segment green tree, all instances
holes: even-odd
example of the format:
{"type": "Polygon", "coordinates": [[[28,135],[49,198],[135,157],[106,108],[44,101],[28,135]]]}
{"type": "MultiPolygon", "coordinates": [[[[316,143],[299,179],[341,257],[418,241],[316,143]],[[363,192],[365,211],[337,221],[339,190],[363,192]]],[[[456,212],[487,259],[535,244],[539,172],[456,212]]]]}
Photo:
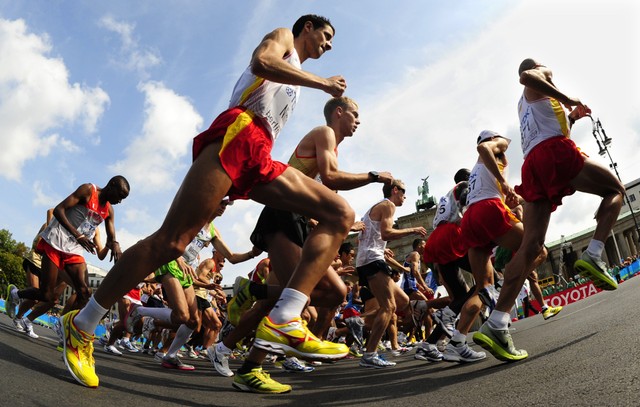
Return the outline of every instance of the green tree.
{"type": "Polygon", "coordinates": [[[24,287],[26,283],[26,274],[22,268],[23,257],[29,250],[24,243],[15,241],[9,231],[5,229],[0,229],[0,286],[4,289],[9,284],[14,284],[20,287],[24,287]]]}

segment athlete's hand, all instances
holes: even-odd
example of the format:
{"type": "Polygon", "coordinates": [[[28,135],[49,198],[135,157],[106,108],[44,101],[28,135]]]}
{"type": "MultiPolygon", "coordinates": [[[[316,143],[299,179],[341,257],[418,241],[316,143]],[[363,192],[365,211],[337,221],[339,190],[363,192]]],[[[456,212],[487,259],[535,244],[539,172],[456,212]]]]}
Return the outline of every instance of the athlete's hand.
{"type": "Polygon", "coordinates": [[[115,263],[119,260],[122,255],[122,252],[119,244],[116,240],[111,243],[110,249],[111,253],[110,256],[110,261],[112,261],[115,263]]]}
{"type": "Polygon", "coordinates": [[[377,182],[383,183],[389,185],[393,181],[393,177],[391,173],[389,172],[380,172],[379,171],[378,176],[379,174],[377,182]]]}
{"type": "Polygon", "coordinates": [[[324,91],[334,97],[338,97],[342,95],[346,89],[347,86],[346,81],[342,76],[338,75],[339,76],[333,76],[329,78],[326,78],[326,83],[323,89],[324,91]]]}
{"type": "Polygon", "coordinates": [[[79,244],[86,250],[92,254],[96,254],[96,247],[93,241],[84,235],[82,235],[77,239],[76,239],[79,244]]]}
{"type": "Polygon", "coordinates": [[[423,227],[417,227],[415,228],[413,233],[418,235],[422,237],[425,237],[427,233],[425,228],[423,227]]]}
{"type": "Polygon", "coordinates": [[[366,226],[364,222],[360,221],[355,221],[351,228],[350,227],[350,231],[354,232],[358,232],[364,230],[365,230],[366,226]]]}
{"type": "Polygon", "coordinates": [[[570,112],[568,116],[574,121],[576,121],[581,118],[582,118],[591,114],[591,110],[588,106],[583,104],[579,104],[570,112]]]}

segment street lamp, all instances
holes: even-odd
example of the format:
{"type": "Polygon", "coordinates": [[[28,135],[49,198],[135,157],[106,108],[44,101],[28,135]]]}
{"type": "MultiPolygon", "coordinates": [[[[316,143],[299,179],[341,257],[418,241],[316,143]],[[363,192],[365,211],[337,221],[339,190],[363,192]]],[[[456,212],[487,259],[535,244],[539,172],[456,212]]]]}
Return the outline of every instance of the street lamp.
{"type": "MultiPolygon", "coordinates": [[[[599,119],[595,119],[589,115],[592,122],[592,132],[599,148],[599,155],[603,157],[607,155],[611,163],[609,166],[615,173],[619,181],[623,183],[617,170],[617,163],[613,161],[608,148],[611,144],[612,139],[607,136],[603,128],[599,119]]],[[[624,191],[624,197],[631,213],[638,236],[640,237],[640,230],[630,201],[625,188],[624,191]]],[[[615,236],[614,241],[615,243],[615,236]]]]}

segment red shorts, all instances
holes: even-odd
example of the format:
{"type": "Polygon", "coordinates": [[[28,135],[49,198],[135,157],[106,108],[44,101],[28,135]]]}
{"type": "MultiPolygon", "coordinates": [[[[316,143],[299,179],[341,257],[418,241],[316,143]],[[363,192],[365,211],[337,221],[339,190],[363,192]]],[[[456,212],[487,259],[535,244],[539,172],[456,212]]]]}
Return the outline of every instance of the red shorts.
{"type": "Polygon", "coordinates": [[[142,305],[142,302],[140,301],[141,297],[141,289],[136,287],[131,290],[126,294],[122,297],[128,299],[130,302],[138,305],[142,305]]]}
{"type": "Polygon", "coordinates": [[[286,164],[272,160],[271,155],[273,140],[269,133],[251,111],[241,107],[234,107],[220,114],[214,121],[208,130],[204,131],[194,138],[193,149],[193,159],[194,161],[206,146],[222,137],[222,145],[219,155],[222,166],[231,179],[232,185],[228,194],[232,200],[237,199],[248,199],[248,193],[255,185],[269,183],[284,172],[287,167],[286,164]]]}
{"type": "Polygon", "coordinates": [[[512,227],[512,223],[520,221],[515,216],[504,204],[500,199],[494,198],[476,202],[469,206],[462,219],[461,226],[463,237],[469,248],[484,248],[490,251],[496,245],[494,241],[509,231],[512,227]]]}
{"type": "Polygon", "coordinates": [[[62,252],[56,249],[47,243],[44,239],[40,239],[36,247],[36,251],[45,255],[52,261],[57,268],[61,270],[65,268],[66,265],[72,264],[76,264],[85,263],[84,257],[79,255],[62,252]]]}
{"type": "Polygon", "coordinates": [[[552,212],[562,203],[562,198],[574,193],[575,189],[570,186],[570,181],[574,179],[583,168],[585,159],[585,155],[578,149],[573,141],[563,136],[559,136],[546,140],[535,147],[527,156],[522,167],[521,174],[522,184],[515,187],[516,192],[528,202],[533,202],[546,199],[552,203],[552,212]]]}
{"type": "Polygon", "coordinates": [[[440,223],[434,230],[427,239],[423,253],[423,260],[428,263],[447,264],[456,260],[464,256],[467,252],[468,248],[462,238],[462,234],[460,226],[455,223],[440,223]]]}

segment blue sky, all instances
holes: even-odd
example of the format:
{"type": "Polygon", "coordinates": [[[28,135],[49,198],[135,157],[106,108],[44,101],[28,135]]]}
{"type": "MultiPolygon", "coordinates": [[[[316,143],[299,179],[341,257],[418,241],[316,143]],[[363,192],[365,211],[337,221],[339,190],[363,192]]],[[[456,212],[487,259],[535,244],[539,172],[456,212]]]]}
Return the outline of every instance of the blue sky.
{"type": "MultiPolygon", "coordinates": [[[[362,124],[355,135],[340,146],[340,168],[349,171],[387,170],[407,184],[410,191],[406,205],[398,209],[397,216],[412,214],[421,177],[429,176],[431,192],[437,198],[449,189],[456,169],[473,166],[476,159],[475,138],[482,129],[493,129],[515,140],[507,155],[510,161],[509,182],[519,184],[521,159],[516,104],[521,92],[516,70],[522,58],[535,57],[554,70],[556,86],[589,105],[613,140],[612,153],[624,183],[640,178],[637,157],[640,140],[639,56],[640,42],[640,6],[633,0],[593,1],[377,1],[140,1],[78,2],[0,0],[0,188],[4,192],[0,205],[0,227],[10,230],[16,240],[30,242],[44,219],[46,209],[58,203],[82,183],[92,182],[102,186],[115,174],[125,175],[132,184],[130,197],[115,208],[118,239],[125,248],[157,229],[191,161],[191,140],[226,108],[234,83],[248,63],[252,51],[266,33],[277,27],[290,27],[301,14],[314,13],[329,16],[336,28],[334,49],[317,61],[309,60],[302,67],[321,76],[343,75],[349,84],[346,94],[359,102],[362,124]]],[[[277,142],[273,157],[285,162],[300,138],[312,128],[323,123],[322,108],[329,95],[304,88],[295,112],[277,142]]],[[[234,251],[243,252],[251,248],[248,238],[261,208],[257,204],[243,200],[230,208],[217,225],[225,241],[234,251]]],[[[553,217],[547,240],[551,241],[593,225],[597,197],[569,198],[553,217]]],[[[343,194],[360,216],[382,196],[379,186],[373,185],[343,194]]],[[[575,125],[572,138],[590,155],[600,160],[588,120],[575,125]]],[[[256,261],[225,267],[225,284],[250,271],[256,261]]],[[[109,269],[109,264],[87,256],[90,263],[109,269]]]]}

